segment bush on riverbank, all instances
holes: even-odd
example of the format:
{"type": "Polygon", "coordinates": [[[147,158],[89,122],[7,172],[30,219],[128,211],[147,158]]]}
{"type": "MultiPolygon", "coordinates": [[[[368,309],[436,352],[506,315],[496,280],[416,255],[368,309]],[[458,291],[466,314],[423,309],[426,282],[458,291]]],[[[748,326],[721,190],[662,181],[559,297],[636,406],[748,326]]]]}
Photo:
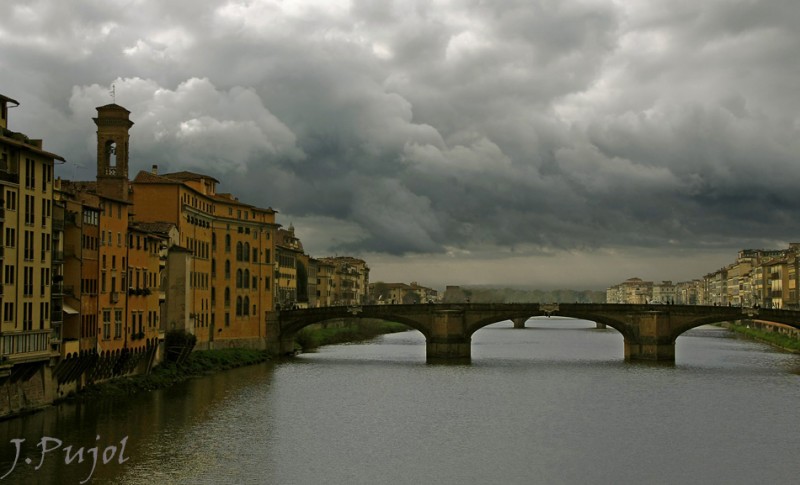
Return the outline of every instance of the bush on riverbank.
{"type": "Polygon", "coordinates": [[[309,351],[324,345],[363,341],[371,339],[383,334],[403,332],[410,328],[402,324],[377,320],[364,320],[360,319],[337,325],[313,325],[300,330],[295,338],[296,347],[304,351],[309,351]]]}
{"type": "Polygon", "coordinates": [[[140,392],[167,388],[175,384],[191,378],[205,375],[219,371],[263,362],[269,359],[268,352],[260,350],[239,348],[223,349],[193,352],[187,356],[181,364],[167,362],[157,367],[149,374],[128,376],[90,385],[80,391],[76,397],[80,399],[102,396],[126,396],[140,392]]]}
{"type": "Polygon", "coordinates": [[[751,338],[757,340],[794,352],[800,352],[800,340],[780,333],[764,331],[759,329],[732,323],[726,326],[733,331],[751,338]]]}

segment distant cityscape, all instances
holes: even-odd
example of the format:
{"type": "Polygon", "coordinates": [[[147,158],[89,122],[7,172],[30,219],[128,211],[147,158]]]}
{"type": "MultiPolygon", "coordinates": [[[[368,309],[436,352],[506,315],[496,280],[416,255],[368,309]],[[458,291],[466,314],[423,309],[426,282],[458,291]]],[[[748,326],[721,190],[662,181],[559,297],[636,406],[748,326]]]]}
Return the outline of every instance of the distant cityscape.
{"type": "Polygon", "coordinates": [[[739,251],[735,261],[715,271],[693,280],[674,283],[670,281],[651,282],[634,277],[608,288],[606,292],[606,302],[611,303],[621,303],[638,304],[650,303],[663,304],[669,303],[692,305],[723,305],[794,310],[800,309],[800,301],[798,297],[800,257],[800,243],[791,243],[788,248],[775,250],[745,249],[739,251]]]}

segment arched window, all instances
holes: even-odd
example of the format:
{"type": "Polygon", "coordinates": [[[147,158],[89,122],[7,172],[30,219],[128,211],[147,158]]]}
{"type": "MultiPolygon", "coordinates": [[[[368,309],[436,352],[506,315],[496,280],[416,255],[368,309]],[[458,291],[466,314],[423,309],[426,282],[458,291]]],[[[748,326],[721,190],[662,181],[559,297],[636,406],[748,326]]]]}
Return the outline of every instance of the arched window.
{"type": "Polygon", "coordinates": [[[227,260],[225,262],[225,279],[230,279],[231,273],[231,267],[230,262],[231,261],[227,260]]]}
{"type": "Polygon", "coordinates": [[[229,286],[225,288],[224,297],[224,306],[227,308],[231,307],[230,306],[231,295],[229,286]]]}
{"type": "Polygon", "coordinates": [[[236,288],[238,289],[243,287],[242,280],[242,271],[241,269],[237,269],[236,276],[236,288]]]}
{"type": "Polygon", "coordinates": [[[244,243],[243,256],[243,260],[245,261],[249,261],[250,259],[249,254],[250,256],[250,247],[249,243],[244,243]]]}
{"type": "Polygon", "coordinates": [[[250,274],[249,270],[245,269],[244,271],[243,278],[243,287],[245,288],[249,288],[250,286],[250,274]]]}
{"type": "Polygon", "coordinates": [[[235,313],[236,316],[242,316],[242,298],[239,296],[237,296],[236,306],[235,313]]]}
{"type": "Polygon", "coordinates": [[[242,253],[242,244],[241,242],[237,242],[236,249],[236,259],[237,261],[241,261],[243,260],[242,253]]]}
{"type": "Polygon", "coordinates": [[[217,244],[216,237],[216,233],[212,233],[212,241],[211,239],[212,251],[215,250],[216,250],[216,242],[217,244]]]}
{"type": "Polygon", "coordinates": [[[228,252],[228,254],[231,250],[231,236],[228,234],[226,234],[225,239],[225,252],[228,252]]]}
{"type": "Polygon", "coordinates": [[[245,296],[243,302],[243,315],[248,316],[249,316],[249,306],[250,302],[249,301],[249,297],[245,296]]]}

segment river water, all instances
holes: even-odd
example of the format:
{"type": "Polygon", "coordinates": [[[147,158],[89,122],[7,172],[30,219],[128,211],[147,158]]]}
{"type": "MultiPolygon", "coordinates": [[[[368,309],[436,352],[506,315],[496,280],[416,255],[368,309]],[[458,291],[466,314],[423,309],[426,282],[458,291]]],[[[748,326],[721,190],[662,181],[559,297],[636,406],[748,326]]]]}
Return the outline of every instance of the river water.
{"type": "Polygon", "coordinates": [[[0,473],[5,483],[90,483],[151,484],[590,484],[709,484],[796,483],[800,474],[800,357],[743,339],[715,326],[695,329],[678,338],[674,366],[623,362],[623,337],[613,329],[598,330],[588,321],[555,318],[528,320],[526,329],[514,329],[508,321],[479,330],[474,336],[471,365],[426,365],[424,338],[416,331],[384,336],[370,343],[332,346],[282,362],[237,369],[188,382],[171,389],[89,404],[66,403],[26,417],[0,422],[0,473]],[[37,446],[46,437],[44,448],[60,447],[43,455],[37,446]],[[100,455],[92,472],[92,447],[100,455]],[[18,460],[14,439],[23,439],[18,460]],[[84,446],[84,463],[79,463],[77,451],[84,446]]]}

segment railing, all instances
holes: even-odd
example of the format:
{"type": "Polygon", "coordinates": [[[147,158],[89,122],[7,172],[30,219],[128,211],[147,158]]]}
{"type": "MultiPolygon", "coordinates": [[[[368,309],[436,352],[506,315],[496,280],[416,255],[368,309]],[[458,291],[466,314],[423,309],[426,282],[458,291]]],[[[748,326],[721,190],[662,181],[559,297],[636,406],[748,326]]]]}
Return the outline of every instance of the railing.
{"type": "Polygon", "coordinates": [[[0,338],[0,351],[4,357],[12,357],[15,355],[36,353],[49,351],[51,329],[44,330],[28,331],[19,333],[3,334],[0,338]]]}

